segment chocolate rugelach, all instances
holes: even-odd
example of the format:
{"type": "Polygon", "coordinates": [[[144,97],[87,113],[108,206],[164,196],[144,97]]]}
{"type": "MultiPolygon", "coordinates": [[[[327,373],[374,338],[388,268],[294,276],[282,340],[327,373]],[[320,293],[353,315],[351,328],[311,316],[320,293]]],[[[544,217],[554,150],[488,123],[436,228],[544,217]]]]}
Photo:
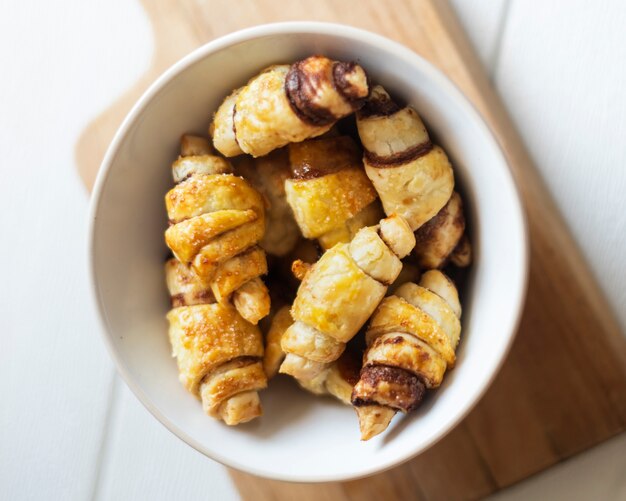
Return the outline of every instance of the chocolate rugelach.
{"type": "Polygon", "coordinates": [[[447,369],[453,367],[456,359],[455,350],[459,340],[461,329],[460,319],[461,311],[456,288],[450,279],[440,271],[432,270],[422,275],[419,285],[409,282],[400,286],[393,295],[386,297],[381,303],[372,317],[366,333],[366,348],[359,380],[354,387],[351,399],[358,415],[362,440],[367,440],[385,430],[397,410],[406,413],[418,408],[427,389],[439,386],[447,369]]]}
{"type": "Polygon", "coordinates": [[[362,67],[353,62],[334,61],[324,56],[315,55],[289,65],[283,64],[269,67],[253,78],[244,87],[237,89],[226,98],[214,115],[210,130],[215,148],[226,156],[235,156],[244,153],[257,157],[265,155],[275,149],[326,133],[335,122],[359,109],[370,92],[367,76],[362,67]]]}

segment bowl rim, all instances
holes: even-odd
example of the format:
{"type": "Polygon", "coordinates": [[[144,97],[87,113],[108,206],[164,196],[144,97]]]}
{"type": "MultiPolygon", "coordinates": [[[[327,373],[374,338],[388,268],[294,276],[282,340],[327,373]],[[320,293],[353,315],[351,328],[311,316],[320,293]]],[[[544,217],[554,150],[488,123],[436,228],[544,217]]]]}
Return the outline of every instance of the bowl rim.
{"type": "Polygon", "coordinates": [[[499,372],[510,350],[519,326],[527,292],[530,248],[527,219],[520,196],[520,192],[509,167],[503,174],[508,177],[514,195],[511,201],[513,218],[517,220],[522,245],[520,257],[520,282],[514,298],[515,307],[507,325],[500,331],[508,337],[501,347],[496,365],[472,400],[468,401],[448,424],[417,446],[390,460],[376,463],[357,472],[340,474],[315,474],[305,477],[265,469],[261,466],[252,467],[224,457],[217,451],[209,450],[169,420],[151,400],[132,376],[115,349],[98,285],[95,261],[95,248],[96,220],[101,197],[111,167],[122,141],[139,116],[152,100],[171,80],[189,67],[212,54],[236,44],[274,35],[285,35],[302,33],[342,37],[365,43],[373,43],[418,67],[443,89],[444,93],[467,111],[474,118],[475,126],[482,128],[492,140],[504,166],[510,167],[498,138],[474,105],[452,81],[430,62],[407,47],[384,36],[362,29],[338,23],[303,21],[290,21],[258,25],[233,32],[217,38],[197,48],[169,67],[153,82],[132,107],[117,130],[108,148],[98,171],[91,197],[88,218],[87,264],[89,268],[91,299],[97,310],[101,337],[123,380],[146,409],[168,430],[203,455],[226,466],[261,477],[280,481],[317,483],[353,480],[386,471],[407,461],[428,449],[450,432],[463,420],[482,398],[499,372]]]}

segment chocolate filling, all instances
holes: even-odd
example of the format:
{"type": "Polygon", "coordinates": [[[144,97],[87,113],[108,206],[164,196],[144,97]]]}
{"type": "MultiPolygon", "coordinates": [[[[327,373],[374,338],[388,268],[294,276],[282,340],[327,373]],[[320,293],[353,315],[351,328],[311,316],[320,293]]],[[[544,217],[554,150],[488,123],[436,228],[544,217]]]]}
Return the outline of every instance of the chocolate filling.
{"type": "MultiPolygon", "coordinates": [[[[191,301],[186,301],[186,295],[183,293],[176,294],[171,296],[171,304],[172,308],[202,304],[211,304],[215,302],[215,298],[212,292],[208,289],[200,292],[191,297],[191,301]]],[[[188,279],[183,281],[188,283],[188,279]]]]}
{"type": "MultiPolygon", "coordinates": [[[[361,89],[352,85],[348,79],[347,76],[354,72],[358,66],[357,63],[352,61],[353,62],[335,62],[333,66],[333,83],[335,88],[351,105],[354,111],[362,107],[367,94],[364,95],[360,95],[361,89]]],[[[369,89],[369,83],[368,81],[367,89],[369,89]]]]}
{"type": "Polygon", "coordinates": [[[301,164],[292,168],[292,174],[291,178],[295,180],[308,180],[317,178],[322,177],[330,173],[329,172],[321,169],[316,168],[308,164],[301,164]]]}
{"type": "Polygon", "coordinates": [[[371,166],[379,168],[396,167],[415,160],[418,158],[427,154],[432,150],[433,146],[432,142],[429,139],[428,141],[389,156],[380,156],[367,150],[365,152],[365,156],[367,161],[371,166]]]}
{"type": "Polygon", "coordinates": [[[359,118],[382,117],[386,117],[394,114],[402,109],[399,105],[392,100],[389,96],[384,94],[374,98],[370,98],[363,106],[359,112],[359,118]]]}
{"type": "Polygon", "coordinates": [[[317,88],[322,77],[320,74],[313,72],[308,72],[302,68],[304,61],[299,61],[291,65],[286,77],[285,82],[285,91],[290,104],[293,110],[298,116],[304,122],[314,126],[321,126],[328,125],[336,121],[336,118],[331,112],[325,108],[317,106],[311,103],[311,96],[315,94],[317,88]]]}
{"type": "Polygon", "coordinates": [[[347,348],[337,361],[337,368],[342,379],[352,386],[354,386],[359,381],[361,364],[359,355],[354,350],[347,348]]]}
{"type": "Polygon", "coordinates": [[[361,371],[360,379],[353,392],[351,401],[353,406],[378,405],[390,407],[405,412],[409,412],[417,408],[421,402],[426,390],[424,382],[417,376],[399,368],[382,365],[365,366],[361,371]],[[379,389],[380,383],[385,383],[385,395],[379,389]]]}
{"type": "MultiPolygon", "coordinates": [[[[414,253],[419,259],[424,251],[428,252],[428,248],[432,241],[437,239],[438,233],[449,231],[450,227],[460,229],[460,233],[464,232],[465,224],[465,220],[462,205],[450,220],[450,203],[452,197],[446,204],[436,215],[415,231],[416,245],[414,248],[414,253]]],[[[463,237],[461,236],[454,246],[444,251],[446,255],[440,255],[440,262],[437,268],[443,267],[447,262],[449,258],[458,246],[463,237]]]]}

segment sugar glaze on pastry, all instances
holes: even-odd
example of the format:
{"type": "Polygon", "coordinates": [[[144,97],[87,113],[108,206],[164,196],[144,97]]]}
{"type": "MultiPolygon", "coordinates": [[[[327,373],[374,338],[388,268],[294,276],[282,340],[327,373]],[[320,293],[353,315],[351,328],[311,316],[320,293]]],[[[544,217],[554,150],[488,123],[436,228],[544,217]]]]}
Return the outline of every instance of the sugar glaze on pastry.
{"type": "Polygon", "coordinates": [[[347,343],[368,319],[384,296],[388,286],[396,279],[402,267],[401,259],[410,253],[415,243],[414,236],[405,220],[397,215],[382,219],[378,226],[361,228],[349,244],[340,243],[325,252],[319,260],[306,273],[299,287],[291,312],[294,322],[282,337],[281,346],[287,355],[279,371],[289,374],[300,380],[307,381],[316,377],[341,355],[347,343]]]}
{"type": "Polygon", "coordinates": [[[375,225],[384,215],[377,200],[377,195],[363,168],[361,152],[352,138],[348,136],[334,136],[312,139],[288,145],[291,176],[285,182],[286,199],[293,212],[296,221],[304,237],[318,240],[323,249],[328,249],[337,243],[350,241],[359,229],[365,226],[375,225]]]}
{"type": "Polygon", "coordinates": [[[179,183],[167,193],[165,199],[170,225],[165,234],[166,243],[178,260],[185,264],[189,264],[202,280],[208,284],[217,301],[221,303],[232,303],[244,318],[254,324],[268,314],[270,305],[269,292],[259,277],[267,273],[267,263],[265,253],[258,244],[265,234],[265,209],[262,197],[246,180],[231,173],[233,169],[228,161],[210,153],[208,142],[203,147],[199,138],[192,139],[183,136],[181,155],[172,166],[174,180],[179,183]],[[193,143],[193,152],[186,147],[193,143]]]}
{"type": "Polygon", "coordinates": [[[173,307],[166,316],[169,322],[169,336],[173,355],[177,360],[180,380],[189,392],[201,399],[203,407],[206,413],[231,425],[247,422],[261,415],[262,409],[257,391],[267,387],[267,380],[262,366],[263,348],[262,337],[258,327],[249,323],[230,305],[215,303],[211,292],[197,275],[185,265],[173,258],[166,262],[166,279],[173,307]]]}
{"type": "Polygon", "coordinates": [[[440,385],[446,369],[454,367],[456,359],[455,351],[460,338],[461,328],[460,320],[461,308],[456,288],[450,279],[439,270],[430,270],[422,276],[419,285],[409,282],[399,287],[394,295],[386,297],[378,307],[371,320],[366,333],[367,348],[364,355],[360,378],[353,391],[351,399],[358,415],[362,440],[367,440],[385,430],[396,412],[409,412],[418,407],[427,389],[435,388],[440,385]]]}
{"type": "Polygon", "coordinates": [[[294,142],[321,135],[330,129],[334,123],[360,107],[369,90],[365,71],[357,63],[334,61],[323,56],[312,56],[289,65],[282,64],[269,67],[253,78],[243,87],[234,91],[224,101],[215,113],[210,129],[215,148],[224,155],[228,157],[246,153],[255,157],[264,156],[273,150],[294,142]]]}

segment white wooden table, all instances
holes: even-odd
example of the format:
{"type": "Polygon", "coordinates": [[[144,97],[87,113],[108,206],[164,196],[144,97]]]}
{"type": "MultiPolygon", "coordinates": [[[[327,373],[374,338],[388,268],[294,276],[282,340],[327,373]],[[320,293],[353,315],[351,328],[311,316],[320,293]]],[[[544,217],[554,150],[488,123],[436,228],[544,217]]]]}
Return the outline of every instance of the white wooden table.
{"type": "MultiPolygon", "coordinates": [[[[99,337],[95,313],[88,296],[86,252],[86,217],[88,198],[75,173],[73,146],[83,126],[147,69],[151,51],[150,28],[137,1],[8,2],[0,1],[0,170],[0,261],[1,265],[0,312],[4,323],[0,337],[0,499],[201,499],[234,500],[239,498],[224,468],[186,446],[150,417],[118,377],[99,337]]],[[[626,244],[626,2],[614,1],[453,0],[453,4],[499,90],[578,241],[619,316],[622,326],[626,326],[626,268],[622,250],[626,244]]],[[[501,500],[541,498],[560,499],[626,499],[626,434],[494,497],[501,500]]]]}

